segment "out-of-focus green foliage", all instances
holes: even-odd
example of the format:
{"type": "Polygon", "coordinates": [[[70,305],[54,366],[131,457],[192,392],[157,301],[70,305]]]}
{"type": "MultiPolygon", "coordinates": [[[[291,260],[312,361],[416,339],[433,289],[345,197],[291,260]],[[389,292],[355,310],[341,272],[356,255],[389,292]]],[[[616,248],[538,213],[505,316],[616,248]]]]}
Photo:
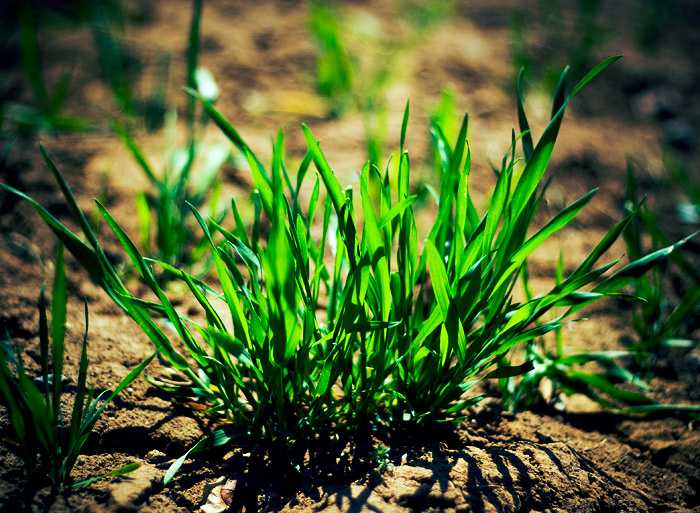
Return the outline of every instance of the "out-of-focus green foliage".
{"type": "MultiPolygon", "coordinates": [[[[118,122],[114,123],[115,129],[154,189],[136,194],[136,211],[141,225],[140,238],[141,246],[147,255],[173,266],[185,266],[197,275],[203,274],[211,264],[211,258],[206,258],[208,243],[204,235],[197,236],[198,230],[190,215],[190,205],[200,210],[208,200],[208,214],[220,222],[218,205],[221,184],[218,178],[219,171],[231,154],[225,146],[206,144],[202,139],[208,118],[203,114],[199,116],[193,94],[188,94],[186,114],[186,142],[184,146],[177,143],[178,116],[176,110],[171,110],[167,118],[165,130],[168,143],[166,150],[166,163],[161,173],[156,171],[128,129],[118,122]]],[[[203,5],[202,0],[193,0],[193,6],[187,53],[187,87],[191,93],[203,95],[208,101],[215,102],[219,93],[218,87],[208,70],[198,67],[201,13],[203,5]]],[[[160,279],[168,279],[172,275],[166,272],[160,279]]]]}
{"type": "Polygon", "coordinates": [[[514,79],[522,68],[531,77],[536,77],[540,81],[542,90],[547,91],[552,89],[557,82],[558,72],[565,64],[569,65],[574,76],[581,76],[595,61],[598,53],[611,36],[613,28],[608,25],[602,14],[606,0],[583,0],[576,2],[570,2],[559,0],[537,0],[534,14],[525,9],[512,12],[509,19],[510,29],[510,52],[514,79]]]}
{"type": "MultiPolygon", "coordinates": [[[[659,266],[633,282],[635,294],[644,300],[634,310],[633,325],[637,334],[637,339],[632,346],[637,362],[645,377],[649,377],[653,362],[663,348],[674,347],[691,348],[699,343],[688,338],[692,325],[697,326],[700,314],[700,271],[681,254],[671,255],[671,260],[686,279],[687,288],[677,303],[670,298],[668,289],[670,272],[668,265],[659,266]]],[[[625,230],[624,235],[630,261],[636,261],[641,259],[646,246],[646,239],[650,240],[651,249],[656,250],[666,244],[667,240],[652,211],[644,205],[638,215],[625,230]]],[[[693,184],[684,168],[671,164],[672,174],[690,197],[700,199],[698,188],[693,184]]],[[[638,191],[639,187],[633,164],[629,161],[625,209],[628,209],[639,200],[638,191]]]]}
{"type": "Polygon", "coordinates": [[[66,114],[63,108],[71,83],[72,71],[69,67],[63,70],[58,80],[51,85],[46,82],[38,39],[35,13],[30,0],[20,0],[8,6],[7,11],[10,26],[6,27],[6,46],[14,35],[19,35],[19,52],[21,65],[28,85],[33,97],[31,103],[12,101],[2,101],[3,121],[6,129],[10,128],[16,133],[31,133],[39,131],[81,131],[90,127],[86,120],[66,114]],[[16,23],[12,25],[14,15],[16,23]]]}
{"type": "Polygon", "coordinates": [[[401,0],[396,7],[395,22],[391,28],[383,27],[370,11],[361,10],[352,16],[342,2],[311,1],[309,16],[311,33],[318,47],[316,58],[318,91],[329,98],[334,115],[340,115],[353,110],[361,112],[364,120],[367,155],[374,166],[381,167],[384,156],[388,117],[386,94],[393,81],[401,73],[411,49],[421,42],[454,11],[455,2],[448,0],[425,2],[418,0],[401,0]]]}

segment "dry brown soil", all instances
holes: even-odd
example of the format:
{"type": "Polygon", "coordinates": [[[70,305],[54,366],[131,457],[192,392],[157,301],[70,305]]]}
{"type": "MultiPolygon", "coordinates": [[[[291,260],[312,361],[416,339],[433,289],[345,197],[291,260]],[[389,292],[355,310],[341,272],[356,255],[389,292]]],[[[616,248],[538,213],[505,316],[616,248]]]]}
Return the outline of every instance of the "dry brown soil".
{"type": "MultiPolygon", "coordinates": [[[[50,489],[26,480],[21,464],[0,444],[0,511],[171,512],[198,511],[217,484],[232,479],[233,511],[283,511],[663,512],[700,511],[700,423],[681,417],[630,418],[603,412],[585,400],[570,398],[564,412],[545,407],[533,412],[501,415],[497,400],[486,401],[460,425],[389,431],[376,427],[328,437],[321,435],[294,457],[304,462],[299,474],[286,470],[278,455],[262,446],[236,446],[189,460],[168,487],[161,482],[168,465],[211,429],[210,422],[139,379],[107,409],[73,471],[75,481],[98,475],[133,460],[142,464],[130,477],[101,481],[55,496],[50,489]],[[379,446],[390,449],[384,467],[374,455],[379,446]]],[[[696,179],[700,117],[698,62],[700,7],[694,0],[667,1],[673,17],[660,21],[661,34],[650,50],[641,51],[635,43],[639,1],[607,0],[601,3],[605,42],[595,52],[593,62],[620,52],[626,56],[584,90],[567,114],[550,169],[557,175],[547,198],[549,215],[594,187],[601,188],[594,202],[560,238],[568,268],[573,268],[620,216],[627,154],[639,163],[642,186],[672,239],[699,228],[678,223],[672,209],[683,197],[663,172],[662,147],[686,165],[696,179]]],[[[320,117],[313,84],[314,46],[307,32],[307,4],[294,0],[212,1],[204,2],[201,63],[212,71],[223,92],[218,106],[260,155],[269,155],[269,136],[285,124],[289,155],[296,159],[305,152],[300,122],[310,125],[344,184],[354,184],[364,158],[362,117],[357,113],[331,119],[320,117]]],[[[397,143],[405,98],[412,98],[407,146],[416,164],[427,152],[427,115],[445,86],[454,91],[459,112],[469,110],[474,189],[481,200],[493,183],[487,160],[496,161],[508,147],[511,127],[516,126],[512,67],[509,60],[509,25],[518,12],[533,21],[534,57],[543,62],[562,53],[540,42],[536,1],[458,2],[454,14],[410,47],[397,63],[387,98],[389,109],[389,147],[397,143]]],[[[148,184],[103,119],[114,105],[96,66],[90,30],[75,28],[46,31],[40,40],[48,77],[53,81],[67,62],[76,67],[65,111],[95,120],[97,128],[88,134],[20,137],[0,179],[34,196],[65,223],[70,217],[38,152],[40,138],[73,187],[81,206],[90,213],[109,169],[107,207],[131,235],[138,231],[132,195],[148,184]]],[[[51,279],[56,240],[28,205],[4,193],[0,194],[0,322],[23,349],[31,373],[39,370],[37,295],[43,281],[51,279]]],[[[90,303],[89,378],[100,390],[112,387],[153,350],[144,335],[69,258],[68,391],[74,382],[83,330],[82,297],[90,303]]],[[[183,107],[184,60],[190,5],[189,1],[126,2],[131,17],[127,32],[129,45],[149,70],[161,50],[173,54],[168,100],[183,107]]],[[[585,312],[590,319],[566,332],[567,347],[590,349],[620,349],[623,337],[633,337],[630,309],[610,301],[585,312]]],[[[661,358],[650,391],[660,402],[699,403],[700,356],[697,352],[661,358]]],[[[378,24],[393,37],[408,37],[395,18],[399,2],[348,1],[348,12],[378,24]]],[[[17,102],[31,99],[11,47],[1,69],[2,95],[17,102]]],[[[556,240],[534,255],[531,271],[538,291],[551,284],[559,246],[556,240]]],[[[253,181],[233,165],[222,172],[225,193],[247,198],[253,181]]],[[[548,117],[547,97],[532,93],[527,102],[534,133],[539,135],[548,117]]],[[[154,162],[163,154],[162,133],[137,135],[154,162]]],[[[102,226],[101,235],[107,248],[121,255],[114,237],[102,226]]],[[[575,9],[566,6],[567,34],[574,34],[575,9]]],[[[183,299],[182,310],[197,316],[196,308],[183,299]]],[[[700,248],[689,244],[688,254],[695,259],[700,248]]],[[[610,254],[620,256],[625,248],[617,244],[610,254]]],[[[210,140],[223,140],[213,129],[210,140]]]]}

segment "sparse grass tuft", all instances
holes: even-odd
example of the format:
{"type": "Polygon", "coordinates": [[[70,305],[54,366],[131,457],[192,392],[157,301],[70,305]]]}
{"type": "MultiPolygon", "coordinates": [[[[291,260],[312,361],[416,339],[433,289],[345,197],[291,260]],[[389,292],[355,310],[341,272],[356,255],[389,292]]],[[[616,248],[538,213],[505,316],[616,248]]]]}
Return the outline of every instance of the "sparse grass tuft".
{"type": "MultiPolygon", "coordinates": [[[[633,282],[635,295],[643,299],[634,310],[633,326],[637,334],[637,340],[631,348],[643,377],[648,378],[653,364],[662,349],[671,347],[692,348],[699,343],[688,338],[693,319],[697,320],[700,315],[700,271],[679,253],[670,257],[676,267],[686,279],[687,288],[679,302],[675,305],[670,299],[666,287],[668,283],[669,266],[658,266],[651,271],[633,282]]],[[[625,230],[624,236],[630,260],[635,262],[643,257],[646,237],[650,238],[652,251],[669,244],[652,212],[645,204],[637,216],[625,230]]],[[[690,207],[695,202],[696,208],[700,194],[683,168],[678,166],[672,171],[672,175],[688,194],[691,199],[690,207]]],[[[629,161],[627,171],[627,189],[625,201],[625,208],[638,201],[638,184],[633,164],[629,161]]]]}
{"type": "MultiPolygon", "coordinates": [[[[88,314],[86,301],[85,310],[86,331],[83,341],[75,396],[69,420],[64,418],[62,404],[64,400],[62,391],[64,346],[67,296],[63,249],[60,245],[54,280],[50,327],[48,321],[44,286],[39,294],[39,333],[42,370],[38,380],[32,380],[26,372],[19,347],[12,348],[8,332],[0,351],[0,404],[7,408],[12,436],[3,440],[7,447],[21,459],[28,473],[41,479],[48,475],[52,487],[63,488],[68,484],[70,475],[79,454],[106,405],[134,380],[150,362],[155,354],[131,371],[112,392],[106,391],[96,396],[94,388],[87,388],[87,330],[88,314]]],[[[138,465],[130,464],[108,474],[121,475],[135,469],[138,465]]]]}
{"type": "MultiPolygon", "coordinates": [[[[211,266],[211,259],[206,257],[208,243],[204,236],[196,236],[197,231],[196,223],[191,222],[189,204],[199,209],[206,207],[211,217],[220,222],[218,201],[220,190],[219,171],[231,154],[225,146],[205,144],[202,139],[208,118],[204,115],[199,116],[196,101],[193,95],[188,94],[185,117],[186,145],[177,145],[178,116],[175,108],[166,115],[165,132],[167,137],[166,164],[159,174],[151,164],[131,133],[125,126],[115,121],[113,127],[152,186],[152,191],[138,193],[136,199],[136,210],[140,224],[140,241],[142,249],[147,255],[176,267],[184,266],[197,275],[204,274],[211,266]]],[[[194,0],[187,48],[187,89],[204,95],[210,101],[215,101],[219,93],[218,87],[208,70],[198,67],[198,57],[202,0],[194,0]]],[[[167,271],[157,278],[165,282],[172,277],[167,271]]]]}

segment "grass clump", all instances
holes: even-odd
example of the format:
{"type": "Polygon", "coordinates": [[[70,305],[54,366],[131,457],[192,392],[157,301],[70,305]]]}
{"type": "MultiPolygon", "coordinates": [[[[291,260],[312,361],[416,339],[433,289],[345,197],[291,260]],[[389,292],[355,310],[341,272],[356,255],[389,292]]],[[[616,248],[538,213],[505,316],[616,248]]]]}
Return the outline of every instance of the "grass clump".
{"type": "MultiPolygon", "coordinates": [[[[166,117],[165,130],[167,136],[166,163],[161,172],[157,172],[127,127],[115,121],[113,126],[152,187],[152,191],[138,193],[136,199],[136,210],[140,224],[140,241],[143,251],[148,255],[173,266],[184,266],[198,274],[202,274],[210,267],[211,259],[206,258],[207,242],[205,237],[194,235],[199,232],[191,222],[189,204],[201,210],[209,199],[208,209],[212,217],[217,218],[220,188],[219,171],[231,154],[224,145],[208,145],[202,140],[207,121],[206,115],[199,115],[195,98],[188,94],[185,117],[186,145],[177,145],[178,116],[176,110],[171,110],[166,117]]],[[[191,91],[196,91],[213,103],[219,95],[219,89],[209,71],[197,66],[200,35],[200,24],[203,0],[193,0],[187,52],[187,78],[186,87],[191,91]]],[[[170,273],[163,273],[158,279],[165,280],[170,278],[170,273]]]]}
{"type": "MultiPolygon", "coordinates": [[[[132,135],[123,125],[115,124],[116,131],[148,180],[152,190],[137,193],[135,200],[140,227],[139,242],[145,254],[174,266],[185,266],[189,269],[196,269],[195,274],[201,274],[208,268],[206,256],[207,241],[197,234],[196,227],[191,224],[189,203],[201,209],[206,207],[215,219],[219,214],[220,183],[218,176],[220,169],[230,157],[230,151],[223,145],[208,145],[198,138],[190,141],[185,147],[176,144],[177,114],[172,110],[166,119],[166,130],[169,136],[165,155],[166,163],[160,172],[149,162],[145,154],[132,135]]],[[[169,275],[165,274],[162,278],[167,279],[169,275]]]]}
{"type": "MultiPolygon", "coordinates": [[[[41,479],[47,477],[54,488],[63,488],[68,484],[70,475],[79,454],[106,405],[134,380],[150,362],[156,354],[146,360],[129,373],[112,392],[104,391],[96,396],[94,388],[87,387],[87,325],[88,321],[87,302],[85,306],[86,329],[83,341],[75,396],[69,419],[65,419],[62,407],[63,395],[62,390],[64,346],[67,296],[63,249],[61,245],[58,255],[54,280],[50,327],[48,320],[44,286],[39,295],[39,331],[41,362],[41,374],[39,379],[33,381],[26,372],[19,348],[13,350],[7,333],[7,340],[0,349],[0,404],[7,408],[10,428],[13,434],[3,440],[7,447],[21,459],[28,473],[41,479]]],[[[129,464],[108,475],[119,475],[133,470],[139,465],[129,464]]]]}
{"type": "MultiPolygon", "coordinates": [[[[563,325],[579,308],[617,292],[680,246],[683,241],[622,268],[607,278],[602,277],[617,261],[596,268],[596,264],[621,233],[629,218],[616,225],[577,268],[543,296],[517,303],[511,293],[531,252],[566,225],[592,200],[595,190],[564,208],[534,233],[529,230],[549,182],[541,184],[568,102],[584,85],[618,58],[614,57],[602,62],[579,82],[568,97],[564,92],[566,72],[560,78],[550,122],[536,146],[531,137],[520,97],[518,102],[521,136],[512,135],[511,146],[502,161],[487,211],[479,215],[470,193],[471,161],[465,116],[455,144],[451,146],[438,122],[432,124],[433,143],[439,156],[441,184],[437,200],[437,216],[426,240],[419,243],[410,184],[410,158],[404,147],[409,110],[404,113],[396,181],[390,179],[390,165],[382,172],[370,162],[362,168],[356,216],[353,189],[343,189],[310,129],[303,127],[308,149],[293,180],[285,165],[285,139],[282,131],[274,138],[271,165],[267,170],[238,133],[207,100],[200,98],[206,112],[248,161],[254,182],[255,219],[249,232],[232,198],[233,225],[226,227],[213,219],[205,220],[193,206],[191,210],[207,240],[219,280],[216,289],[168,263],[144,258],[129,237],[101,204],[96,204],[156,299],[155,303],[134,297],[120,281],[55,164],[45,156],[87,243],[82,241],[34,201],[13,188],[3,187],[26,198],[98,283],[136,321],[183,380],[158,383],[168,391],[195,398],[226,425],[190,449],[195,452],[242,436],[286,446],[324,429],[344,429],[368,420],[393,424],[463,419],[465,409],[481,400],[470,391],[480,380],[525,374],[535,363],[509,364],[511,350],[563,325]],[[179,276],[201,307],[206,323],[195,322],[177,311],[155,278],[154,265],[179,276]],[[187,358],[176,351],[163,330],[164,317],[188,350],[187,358]],[[309,201],[302,204],[300,191],[313,162],[317,172],[309,201]],[[517,174],[516,143],[522,142],[525,166],[517,174]],[[537,323],[554,308],[564,310],[552,320],[537,323]],[[319,225],[323,229],[319,238],[311,236],[319,225]]],[[[166,478],[184,461],[183,455],[166,478]]]]}
{"type": "Polygon", "coordinates": [[[8,17],[11,21],[8,27],[1,24],[3,30],[7,29],[7,36],[4,35],[8,40],[15,36],[19,36],[19,56],[26,80],[33,97],[30,103],[1,100],[0,107],[3,111],[6,127],[19,134],[39,132],[84,131],[90,127],[87,120],[66,114],[63,108],[69,90],[72,77],[72,69],[63,70],[55,84],[49,84],[44,75],[38,37],[37,22],[32,3],[28,1],[17,2],[16,7],[8,5],[8,17]]]}
{"type": "MultiPolygon", "coordinates": [[[[664,348],[691,348],[697,345],[697,341],[692,341],[688,336],[693,330],[692,326],[700,314],[700,271],[681,254],[675,254],[670,257],[688,285],[679,301],[674,303],[665,289],[669,275],[670,266],[658,266],[649,273],[636,279],[633,284],[635,294],[644,300],[634,309],[633,326],[637,334],[637,339],[631,346],[639,370],[643,377],[649,378],[654,361],[664,348]]],[[[630,260],[635,261],[643,258],[646,237],[650,240],[651,250],[657,250],[668,243],[652,211],[645,205],[637,216],[625,230],[624,237],[630,260]]],[[[677,165],[671,174],[676,181],[689,195],[692,203],[680,204],[686,206],[686,212],[680,210],[679,217],[687,212],[692,215],[693,203],[697,211],[700,200],[700,191],[695,187],[684,169],[677,165]]],[[[627,188],[624,208],[629,209],[630,205],[638,201],[638,183],[633,164],[629,162],[627,172],[627,188]]]]}
{"type": "MultiPolygon", "coordinates": [[[[647,382],[653,375],[650,367],[665,347],[690,348],[697,344],[687,338],[692,320],[698,313],[700,298],[700,275],[679,251],[669,251],[670,247],[679,247],[698,233],[693,234],[673,245],[663,236],[653,215],[637,194],[638,185],[632,164],[628,162],[628,184],[625,202],[626,218],[615,228],[616,236],[622,235],[626,245],[631,266],[648,267],[648,271],[640,274],[628,284],[634,295],[617,297],[631,302],[633,311],[633,326],[637,334],[637,340],[624,350],[578,352],[573,354],[565,349],[561,326],[554,329],[554,343],[550,344],[543,336],[525,344],[525,360],[533,363],[533,368],[523,376],[501,380],[503,406],[514,411],[545,403],[558,408],[563,408],[562,396],[583,394],[605,408],[631,413],[659,411],[698,413],[700,406],[684,404],[659,404],[643,393],[649,388],[647,382]],[[668,260],[675,262],[690,284],[677,304],[672,303],[666,289],[668,260]],[[651,240],[651,253],[644,254],[644,239],[648,235],[651,240]],[[629,367],[622,364],[625,360],[634,363],[629,367]],[[596,370],[584,369],[594,363],[596,370]]],[[[557,287],[563,281],[564,254],[560,251],[555,276],[557,287]]],[[[522,279],[526,297],[532,299],[527,270],[523,268],[522,279]]]]}
{"type": "Polygon", "coordinates": [[[79,15],[88,22],[92,31],[97,64],[105,84],[110,90],[120,117],[126,120],[129,125],[144,125],[147,130],[154,130],[162,126],[167,110],[166,102],[167,82],[170,64],[170,55],[160,50],[156,56],[150,90],[144,91],[143,80],[146,68],[143,56],[128,44],[126,36],[129,14],[122,2],[90,2],[79,15]]]}
{"type": "Polygon", "coordinates": [[[509,52],[515,79],[520,69],[525,69],[530,76],[538,78],[543,92],[548,90],[556,84],[561,67],[565,64],[570,65],[575,76],[584,73],[595,61],[604,45],[610,40],[613,33],[611,25],[605,15],[605,2],[601,0],[585,0],[574,3],[557,0],[537,0],[534,12],[529,12],[533,4],[524,4],[526,7],[511,14],[509,21],[509,52]]]}

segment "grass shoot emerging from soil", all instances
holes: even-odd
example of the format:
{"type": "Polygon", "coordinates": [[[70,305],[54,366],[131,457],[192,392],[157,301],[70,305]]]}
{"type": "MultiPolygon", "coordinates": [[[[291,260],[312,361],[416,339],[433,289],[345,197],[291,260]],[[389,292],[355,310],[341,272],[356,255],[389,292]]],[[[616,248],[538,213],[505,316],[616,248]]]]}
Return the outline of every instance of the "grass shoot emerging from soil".
{"type": "MultiPolygon", "coordinates": [[[[658,266],[633,282],[634,294],[645,300],[639,303],[634,313],[633,324],[638,339],[631,347],[635,355],[635,362],[646,380],[652,376],[651,368],[655,360],[663,350],[673,347],[690,349],[696,344],[687,336],[692,330],[692,322],[700,313],[700,273],[681,253],[671,255],[670,260],[688,281],[689,285],[678,302],[674,304],[668,296],[664,287],[668,280],[668,266],[658,266]]],[[[655,250],[667,244],[667,240],[655,219],[653,212],[645,205],[623,233],[630,260],[637,260],[643,258],[646,236],[651,240],[651,249],[655,250]]],[[[628,161],[625,207],[629,209],[631,205],[638,201],[638,184],[633,164],[628,161]]],[[[671,173],[677,181],[697,204],[700,197],[684,169],[678,169],[671,173]]]]}
{"type": "MultiPolygon", "coordinates": [[[[185,120],[187,139],[185,146],[180,146],[176,143],[178,120],[177,111],[173,109],[166,114],[165,128],[168,144],[165,166],[160,174],[156,171],[127,127],[115,120],[113,124],[115,130],[151,185],[153,192],[140,191],[136,197],[136,209],[140,224],[140,243],[145,254],[173,266],[185,266],[196,275],[203,274],[211,265],[211,259],[206,257],[208,246],[206,238],[200,234],[191,221],[189,204],[201,209],[208,206],[211,216],[218,219],[218,203],[221,184],[218,178],[219,170],[229,157],[229,150],[223,145],[207,146],[202,139],[208,119],[205,113],[199,115],[195,98],[188,94],[185,120]]],[[[207,69],[198,67],[202,0],[193,0],[187,51],[187,89],[200,93],[211,102],[216,101],[220,90],[207,69]]],[[[167,279],[171,273],[164,273],[159,279],[167,279]]]]}
{"type": "MultiPolygon", "coordinates": [[[[129,373],[119,384],[113,392],[105,391],[95,397],[95,389],[87,387],[87,372],[88,364],[87,347],[88,311],[86,302],[85,309],[86,330],[83,339],[75,397],[68,422],[64,420],[62,401],[63,360],[67,298],[63,246],[60,246],[56,263],[50,326],[48,320],[44,286],[39,295],[39,330],[41,361],[42,365],[40,378],[34,382],[26,373],[19,346],[13,351],[9,339],[0,347],[0,404],[7,408],[11,428],[14,433],[13,438],[2,440],[22,460],[28,473],[41,479],[47,475],[53,488],[63,488],[68,484],[70,475],[82,448],[105,407],[142,372],[156,354],[148,358],[129,373]]],[[[122,475],[137,468],[138,464],[129,464],[106,475],[122,475]]],[[[83,482],[71,485],[77,486],[83,482]]]]}

